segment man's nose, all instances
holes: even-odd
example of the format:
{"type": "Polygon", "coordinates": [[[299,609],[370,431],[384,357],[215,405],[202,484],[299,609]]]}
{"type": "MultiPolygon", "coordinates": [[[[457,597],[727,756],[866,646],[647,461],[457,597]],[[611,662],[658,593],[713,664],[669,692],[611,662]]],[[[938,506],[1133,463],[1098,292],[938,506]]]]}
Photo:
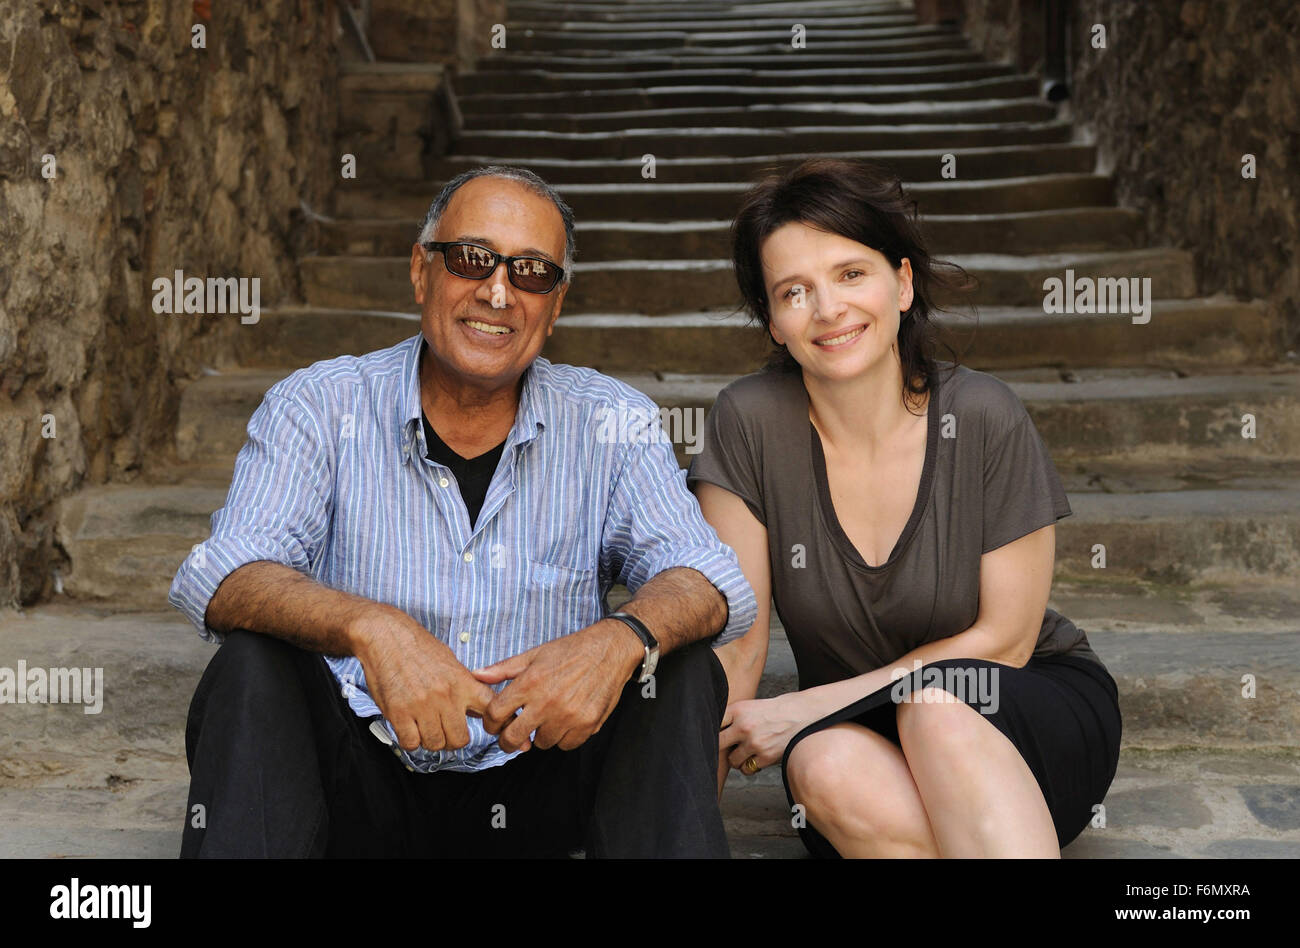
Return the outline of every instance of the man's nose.
{"type": "Polygon", "coordinates": [[[509,283],[507,265],[503,260],[489,277],[485,278],[476,292],[476,297],[496,308],[504,308],[514,304],[513,286],[509,283]]]}

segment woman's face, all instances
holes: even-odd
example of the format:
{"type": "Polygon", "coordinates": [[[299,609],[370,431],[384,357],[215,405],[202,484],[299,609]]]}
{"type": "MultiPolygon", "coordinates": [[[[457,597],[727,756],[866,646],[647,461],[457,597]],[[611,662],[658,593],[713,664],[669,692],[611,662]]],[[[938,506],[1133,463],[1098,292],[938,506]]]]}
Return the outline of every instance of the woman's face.
{"type": "Polygon", "coordinates": [[[783,344],[807,373],[830,379],[848,379],[863,374],[887,359],[897,338],[901,313],[910,307],[912,299],[912,273],[909,259],[903,258],[897,271],[881,253],[853,240],[794,221],[775,230],[760,246],[770,314],[769,332],[778,344],[783,344]]]}

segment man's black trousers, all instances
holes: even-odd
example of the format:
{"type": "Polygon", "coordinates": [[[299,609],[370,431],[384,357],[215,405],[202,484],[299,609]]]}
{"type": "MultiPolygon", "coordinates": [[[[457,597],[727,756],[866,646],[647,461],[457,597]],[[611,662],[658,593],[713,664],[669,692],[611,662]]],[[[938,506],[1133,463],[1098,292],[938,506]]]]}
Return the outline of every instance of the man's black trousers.
{"type": "Polygon", "coordinates": [[[347,705],[324,657],[266,635],[238,629],[229,634],[208,665],[192,700],[187,720],[186,747],[191,777],[181,857],[440,857],[559,856],[581,849],[590,857],[727,857],[729,853],[716,794],[717,737],[728,694],[725,672],[706,641],[664,655],[656,673],[654,698],[643,697],[641,684],[630,682],[601,730],[573,751],[533,748],[503,765],[476,772],[412,773],[347,705]]]}

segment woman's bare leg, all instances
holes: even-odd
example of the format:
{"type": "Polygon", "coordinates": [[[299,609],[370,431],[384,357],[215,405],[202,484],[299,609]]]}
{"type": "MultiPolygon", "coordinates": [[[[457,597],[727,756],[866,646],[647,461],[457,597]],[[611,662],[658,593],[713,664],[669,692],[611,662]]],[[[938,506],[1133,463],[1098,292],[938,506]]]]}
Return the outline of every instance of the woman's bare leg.
{"type": "Polygon", "coordinates": [[[790,753],[785,774],[795,801],[804,805],[808,824],[816,828],[843,857],[937,857],[940,853],[921,798],[902,751],[895,744],[868,728],[846,721],[803,738],[790,753]]]}
{"type": "Polygon", "coordinates": [[[926,688],[919,692],[923,699],[898,704],[897,719],[902,751],[944,857],[989,857],[1060,858],[1060,853],[1052,817],[1033,773],[1011,741],[979,711],[941,689],[926,688]]]}

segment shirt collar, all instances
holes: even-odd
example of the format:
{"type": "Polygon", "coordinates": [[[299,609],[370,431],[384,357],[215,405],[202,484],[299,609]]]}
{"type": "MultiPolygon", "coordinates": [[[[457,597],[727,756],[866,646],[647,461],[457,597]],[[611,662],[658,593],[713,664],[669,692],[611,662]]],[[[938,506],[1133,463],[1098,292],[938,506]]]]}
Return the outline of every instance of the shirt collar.
{"type": "MultiPolygon", "coordinates": [[[[402,461],[409,461],[423,438],[423,414],[420,385],[420,356],[426,344],[422,333],[417,333],[405,346],[403,374],[405,381],[405,393],[400,410],[398,438],[402,461]]],[[[543,375],[550,362],[538,356],[523,373],[523,384],[514,424],[506,440],[506,449],[513,444],[522,445],[532,440],[545,425],[544,413],[545,399],[543,375]]]]}

